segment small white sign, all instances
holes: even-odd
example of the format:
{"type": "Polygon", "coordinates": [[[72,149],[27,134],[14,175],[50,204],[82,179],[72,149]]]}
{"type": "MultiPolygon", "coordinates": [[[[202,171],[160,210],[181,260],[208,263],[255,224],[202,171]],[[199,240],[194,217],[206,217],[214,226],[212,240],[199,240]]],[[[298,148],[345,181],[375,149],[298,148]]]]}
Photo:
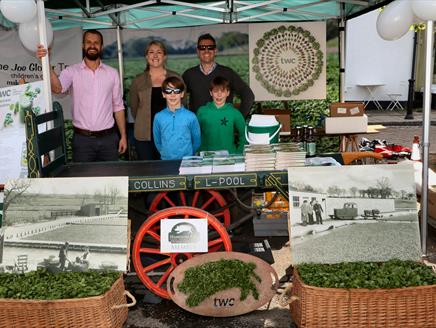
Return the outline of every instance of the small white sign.
{"type": "Polygon", "coordinates": [[[358,107],[352,107],[354,108],[350,108],[350,114],[353,115],[357,115],[361,112],[360,111],[358,107]]]}
{"type": "Polygon", "coordinates": [[[208,252],[208,223],[207,219],[192,219],[189,218],[185,219],[165,219],[161,220],[161,238],[160,251],[163,253],[173,253],[196,252],[208,252]]]}

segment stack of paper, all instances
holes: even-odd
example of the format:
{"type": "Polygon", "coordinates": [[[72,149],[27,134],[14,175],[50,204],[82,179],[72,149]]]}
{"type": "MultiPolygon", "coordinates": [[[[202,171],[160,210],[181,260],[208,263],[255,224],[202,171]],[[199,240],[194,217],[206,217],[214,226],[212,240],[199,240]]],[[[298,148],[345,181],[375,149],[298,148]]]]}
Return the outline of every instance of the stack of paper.
{"type": "Polygon", "coordinates": [[[244,149],[245,165],[247,171],[267,171],[274,170],[275,166],[275,153],[270,145],[246,145],[244,149]]]}
{"type": "Polygon", "coordinates": [[[231,154],[227,156],[214,156],[213,159],[213,164],[212,171],[213,173],[232,172],[238,172],[245,171],[245,167],[244,156],[235,154],[231,154]]]}
{"type": "Polygon", "coordinates": [[[301,166],[305,166],[305,164],[306,152],[300,151],[289,152],[287,151],[278,151],[277,153],[276,151],[276,156],[275,169],[278,170],[284,170],[288,168],[289,167],[301,166]]]}
{"type": "Polygon", "coordinates": [[[218,157],[229,156],[229,152],[226,150],[217,150],[215,151],[200,151],[200,156],[205,158],[209,157],[213,157],[218,156],[218,157]]]}
{"type": "Polygon", "coordinates": [[[245,155],[246,169],[248,171],[260,171],[283,170],[292,166],[304,166],[305,162],[306,152],[301,150],[296,143],[279,143],[281,144],[261,145],[247,145],[244,150],[245,155]]]}
{"type": "Polygon", "coordinates": [[[191,174],[208,174],[212,172],[212,159],[207,158],[207,159],[204,158],[200,156],[185,156],[182,160],[179,169],[179,173],[180,175],[191,174]]]}
{"type": "Polygon", "coordinates": [[[213,157],[213,161],[212,172],[214,173],[229,172],[233,171],[234,166],[235,162],[234,160],[228,157],[220,157],[216,156],[218,157],[213,157]]]}
{"type": "Polygon", "coordinates": [[[227,172],[238,172],[245,171],[245,163],[243,155],[235,154],[228,154],[228,151],[209,151],[199,153],[204,156],[187,156],[183,157],[179,170],[179,175],[202,174],[218,173],[227,172]]]}
{"type": "Polygon", "coordinates": [[[273,149],[276,153],[276,157],[275,168],[277,170],[283,170],[289,167],[298,166],[305,166],[306,152],[301,150],[296,144],[292,143],[284,143],[280,144],[272,144],[273,149]]]}

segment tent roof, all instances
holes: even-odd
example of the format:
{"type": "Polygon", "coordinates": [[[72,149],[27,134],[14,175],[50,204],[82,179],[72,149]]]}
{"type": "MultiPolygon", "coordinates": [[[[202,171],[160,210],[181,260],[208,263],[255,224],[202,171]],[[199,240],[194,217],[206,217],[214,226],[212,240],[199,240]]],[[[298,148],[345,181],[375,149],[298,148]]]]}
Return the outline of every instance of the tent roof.
{"type": "Polygon", "coordinates": [[[145,29],[158,28],[191,26],[224,23],[270,22],[283,21],[315,21],[342,17],[347,19],[388,3],[393,0],[254,0],[234,0],[216,1],[192,0],[188,1],[170,0],[152,0],[146,1],[124,0],[120,1],[112,0],[45,0],[46,15],[52,23],[54,29],[64,29],[74,27],[80,27],[84,29],[99,28],[111,28],[118,26],[125,28],[141,28],[145,29]]]}

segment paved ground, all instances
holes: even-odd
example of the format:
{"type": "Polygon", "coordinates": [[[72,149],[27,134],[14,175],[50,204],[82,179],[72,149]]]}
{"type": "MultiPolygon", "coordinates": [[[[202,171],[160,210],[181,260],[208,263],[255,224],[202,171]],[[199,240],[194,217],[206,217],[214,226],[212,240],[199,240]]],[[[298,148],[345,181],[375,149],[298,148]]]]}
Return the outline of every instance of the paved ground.
{"type": "MultiPolygon", "coordinates": [[[[214,327],[263,328],[267,327],[284,328],[294,327],[288,307],[282,307],[279,303],[280,294],[274,297],[271,304],[249,314],[232,318],[208,318],[194,315],[183,310],[170,301],[164,300],[156,304],[151,304],[143,301],[143,295],[147,293],[134,277],[130,277],[126,288],[135,290],[139,304],[129,311],[129,318],[124,328],[174,328],[181,327],[210,328],[214,327]]],[[[404,120],[405,112],[377,111],[368,111],[369,124],[381,124],[387,127],[377,134],[371,135],[374,139],[383,139],[391,143],[407,146],[411,146],[414,135],[422,136],[422,114],[415,112],[413,120],[404,120]]],[[[279,293],[289,284],[290,252],[286,237],[270,237],[275,261],[273,266],[281,279],[279,293]]],[[[430,161],[432,169],[436,169],[436,111],[432,110],[432,125],[430,129],[430,161]]],[[[436,231],[430,227],[428,242],[428,253],[432,262],[436,263],[436,231]]],[[[247,226],[249,235],[251,227],[247,226]]]]}
{"type": "MultiPolygon", "coordinates": [[[[414,120],[408,120],[404,119],[405,115],[405,111],[379,111],[373,110],[371,111],[367,111],[368,119],[369,124],[380,124],[385,126],[385,129],[379,129],[380,132],[376,134],[361,135],[371,140],[376,139],[386,140],[389,144],[390,143],[411,147],[414,135],[418,135],[422,139],[423,128],[422,127],[422,112],[413,112],[414,120]]],[[[429,150],[430,154],[436,154],[436,110],[432,110],[430,115],[431,119],[431,123],[429,137],[430,146],[429,150]]]]}

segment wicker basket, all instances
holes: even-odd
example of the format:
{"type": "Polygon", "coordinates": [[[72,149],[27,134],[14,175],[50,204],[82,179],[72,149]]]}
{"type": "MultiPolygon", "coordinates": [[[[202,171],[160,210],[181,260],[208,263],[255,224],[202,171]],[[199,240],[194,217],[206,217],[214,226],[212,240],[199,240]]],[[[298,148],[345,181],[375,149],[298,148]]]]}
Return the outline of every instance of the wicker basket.
{"type": "Polygon", "coordinates": [[[39,327],[43,328],[60,327],[112,328],[120,328],[127,319],[128,307],[136,304],[133,297],[133,304],[126,304],[126,300],[125,295],[132,297],[124,288],[124,283],[121,276],[105,294],[100,296],[76,299],[54,300],[30,300],[0,299],[0,327],[10,328],[15,327],[19,328],[30,327],[39,327]]]}
{"type": "Polygon", "coordinates": [[[292,293],[293,300],[290,305],[292,320],[300,327],[332,327],[393,327],[398,328],[411,327],[415,328],[436,327],[436,285],[390,289],[356,289],[322,288],[305,285],[299,276],[297,270],[294,270],[292,293]]]}

